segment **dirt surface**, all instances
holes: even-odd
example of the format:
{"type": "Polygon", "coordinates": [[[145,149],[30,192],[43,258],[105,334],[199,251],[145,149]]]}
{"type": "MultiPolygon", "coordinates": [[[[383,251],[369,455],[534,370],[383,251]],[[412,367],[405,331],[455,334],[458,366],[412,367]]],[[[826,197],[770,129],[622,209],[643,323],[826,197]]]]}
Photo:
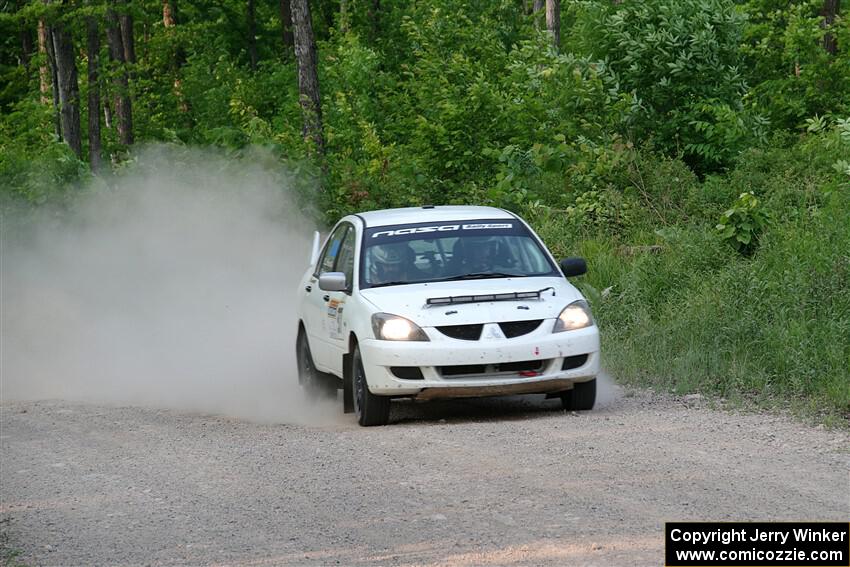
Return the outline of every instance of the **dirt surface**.
{"type": "Polygon", "coordinates": [[[848,520],[850,513],[850,434],[806,426],[780,417],[710,410],[702,400],[665,397],[633,390],[592,412],[573,414],[540,397],[394,405],[390,427],[362,429],[347,417],[319,426],[260,424],[227,418],[139,408],[112,408],[52,402],[2,404],[0,506],[6,550],[20,553],[14,560],[29,565],[359,565],[663,565],[663,524],[675,520],[848,520]]]}

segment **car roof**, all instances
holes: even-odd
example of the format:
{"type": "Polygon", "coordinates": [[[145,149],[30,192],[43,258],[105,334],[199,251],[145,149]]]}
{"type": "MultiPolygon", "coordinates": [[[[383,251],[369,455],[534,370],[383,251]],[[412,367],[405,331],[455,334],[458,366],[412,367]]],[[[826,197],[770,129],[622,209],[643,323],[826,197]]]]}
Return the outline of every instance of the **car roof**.
{"type": "Polygon", "coordinates": [[[429,222],[460,221],[467,221],[483,219],[507,219],[516,218],[510,213],[498,208],[482,206],[427,206],[423,207],[410,207],[363,212],[356,215],[364,221],[367,227],[374,227],[429,222]]]}

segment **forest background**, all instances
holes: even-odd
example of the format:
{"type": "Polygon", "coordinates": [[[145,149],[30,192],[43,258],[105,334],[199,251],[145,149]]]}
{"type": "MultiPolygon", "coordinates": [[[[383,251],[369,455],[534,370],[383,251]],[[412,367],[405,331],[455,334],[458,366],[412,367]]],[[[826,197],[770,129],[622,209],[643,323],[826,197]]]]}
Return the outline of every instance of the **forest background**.
{"type": "Polygon", "coordinates": [[[214,147],[236,161],[259,145],[284,166],[301,202],[325,225],[352,211],[426,204],[474,204],[504,207],[527,217],[557,256],[585,255],[591,271],[577,282],[591,301],[604,336],[605,366],[619,380],[683,393],[705,392],[734,401],[788,407],[832,424],[850,421],[850,19],[843,17],[839,0],[414,0],[219,0],[10,0],[0,4],[0,200],[3,218],[21,220],[37,209],[68,210],[85,190],[108,190],[110,180],[135,166],[134,151],[145,143],[164,142],[176,160],[192,146],[214,147]]]}

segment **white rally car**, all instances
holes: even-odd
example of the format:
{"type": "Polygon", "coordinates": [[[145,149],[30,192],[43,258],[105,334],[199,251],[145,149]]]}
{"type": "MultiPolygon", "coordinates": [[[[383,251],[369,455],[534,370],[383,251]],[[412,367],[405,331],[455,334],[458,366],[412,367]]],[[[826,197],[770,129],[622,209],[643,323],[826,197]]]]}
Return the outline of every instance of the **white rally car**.
{"type": "Polygon", "coordinates": [[[314,242],[311,265],[302,278],[298,292],[297,360],[300,383],[312,393],[342,387],[345,412],[354,412],[361,426],[387,424],[391,398],[429,399],[539,393],[560,397],[568,410],[590,410],[594,405],[599,364],[599,333],[585,299],[565,278],[586,272],[585,260],[570,257],[558,265],[537,235],[516,215],[493,207],[427,206],[367,212],[344,217],[337,223],[319,252],[318,234],[314,242]]]}

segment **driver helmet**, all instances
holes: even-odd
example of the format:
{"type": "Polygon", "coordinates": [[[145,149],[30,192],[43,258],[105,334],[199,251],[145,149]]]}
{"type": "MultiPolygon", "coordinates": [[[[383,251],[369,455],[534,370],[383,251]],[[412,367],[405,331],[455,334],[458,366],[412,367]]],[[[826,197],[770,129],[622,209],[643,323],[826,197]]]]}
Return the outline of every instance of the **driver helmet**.
{"type": "Polygon", "coordinates": [[[386,278],[390,276],[397,277],[403,273],[406,262],[409,256],[407,244],[402,243],[398,244],[387,244],[375,246],[372,251],[372,256],[378,276],[382,278],[386,278]]]}
{"type": "Polygon", "coordinates": [[[498,239],[493,236],[470,236],[459,239],[463,260],[467,265],[488,268],[494,264],[496,259],[499,243],[498,239]]]}
{"type": "Polygon", "coordinates": [[[405,260],[407,258],[404,250],[405,244],[385,244],[383,245],[375,246],[373,250],[373,258],[376,264],[381,264],[386,266],[393,265],[401,265],[405,260]]]}

